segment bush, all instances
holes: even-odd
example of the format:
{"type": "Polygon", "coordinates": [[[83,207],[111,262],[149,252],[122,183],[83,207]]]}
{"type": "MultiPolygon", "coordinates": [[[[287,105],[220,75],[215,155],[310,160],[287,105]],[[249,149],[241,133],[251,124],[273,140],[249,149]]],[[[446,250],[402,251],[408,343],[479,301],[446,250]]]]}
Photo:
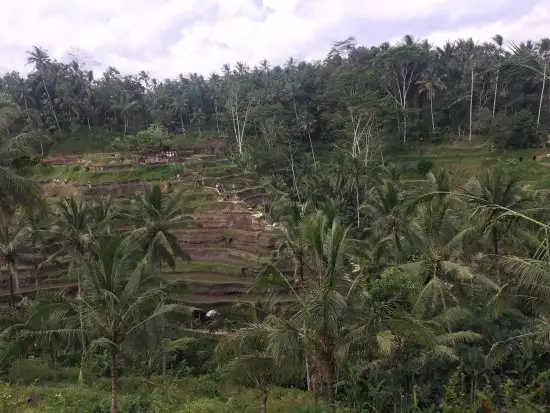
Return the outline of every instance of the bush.
{"type": "Polygon", "coordinates": [[[434,163],[431,159],[427,158],[421,158],[416,164],[416,169],[421,175],[425,175],[432,170],[434,166],[434,163]]]}
{"type": "Polygon", "coordinates": [[[13,384],[30,384],[36,382],[40,383],[47,382],[59,383],[60,382],[76,382],[79,374],[79,369],[75,367],[58,367],[53,369],[47,364],[45,360],[36,358],[38,359],[25,359],[15,361],[9,369],[7,375],[7,380],[13,384]]]}

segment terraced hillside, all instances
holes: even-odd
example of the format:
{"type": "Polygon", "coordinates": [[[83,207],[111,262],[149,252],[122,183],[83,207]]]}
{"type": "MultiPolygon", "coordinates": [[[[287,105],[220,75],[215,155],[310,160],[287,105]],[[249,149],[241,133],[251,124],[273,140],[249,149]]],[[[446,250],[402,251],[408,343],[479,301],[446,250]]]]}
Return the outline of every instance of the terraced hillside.
{"type": "MultiPolygon", "coordinates": [[[[180,230],[177,234],[183,248],[191,254],[192,262],[179,262],[175,270],[165,269],[171,277],[188,280],[191,289],[186,297],[188,303],[205,310],[230,305],[240,300],[254,300],[254,297],[242,297],[261,267],[260,260],[270,255],[274,248],[278,237],[276,229],[262,221],[263,204],[271,197],[258,182],[253,174],[241,172],[227,160],[213,154],[198,153],[189,150],[167,157],[154,157],[144,158],[103,153],[86,156],[65,156],[45,158],[32,177],[42,182],[45,195],[53,200],[71,195],[87,198],[110,197],[117,202],[124,202],[143,192],[146,183],[160,182],[163,191],[184,190],[184,210],[199,223],[200,227],[180,230]],[[215,189],[216,182],[221,184],[227,192],[222,196],[218,195],[215,189]]],[[[63,268],[47,268],[36,271],[31,267],[20,267],[18,297],[35,295],[37,290],[74,289],[75,285],[65,278],[63,268]]],[[[7,303],[9,295],[6,269],[1,269],[0,301],[7,303]]]]}

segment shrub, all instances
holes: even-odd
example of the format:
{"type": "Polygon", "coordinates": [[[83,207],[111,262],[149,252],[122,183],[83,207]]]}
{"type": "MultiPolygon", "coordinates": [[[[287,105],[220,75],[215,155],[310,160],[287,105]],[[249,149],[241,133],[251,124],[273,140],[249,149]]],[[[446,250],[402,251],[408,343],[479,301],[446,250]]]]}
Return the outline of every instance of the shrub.
{"type": "Polygon", "coordinates": [[[45,382],[76,382],[79,374],[79,369],[75,367],[60,367],[52,369],[43,359],[37,359],[25,359],[15,361],[9,369],[7,375],[7,379],[10,383],[17,384],[30,384],[36,382],[42,383],[45,382]]]}
{"type": "Polygon", "coordinates": [[[431,159],[427,158],[421,158],[416,164],[416,169],[420,174],[425,175],[432,170],[434,166],[434,162],[431,159]]]}

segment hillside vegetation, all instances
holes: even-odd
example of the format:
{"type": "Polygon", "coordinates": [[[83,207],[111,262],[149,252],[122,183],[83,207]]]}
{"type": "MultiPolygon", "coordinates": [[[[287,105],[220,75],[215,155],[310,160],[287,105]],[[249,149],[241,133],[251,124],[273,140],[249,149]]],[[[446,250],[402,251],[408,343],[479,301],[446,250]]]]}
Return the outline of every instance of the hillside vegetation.
{"type": "Polygon", "coordinates": [[[0,412],[165,413],[278,412],[313,413],[391,412],[395,413],[544,412],[550,409],[548,339],[550,268],[548,152],[549,115],[547,66],[550,58],[550,40],[506,45],[498,34],[492,44],[461,40],[437,48],[407,36],[399,44],[362,47],[351,38],[336,44],[322,62],[289,61],[277,67],[264,61],[252,69],[240,62],[208,77],[196,74],[160,81],[146,73],[122,74],[112,67],[99,76],[79,62],[60,63],[36,46],[26,55],[34,69],[26,78],[11,72],[1,78],[0,223],[0,412]]]}

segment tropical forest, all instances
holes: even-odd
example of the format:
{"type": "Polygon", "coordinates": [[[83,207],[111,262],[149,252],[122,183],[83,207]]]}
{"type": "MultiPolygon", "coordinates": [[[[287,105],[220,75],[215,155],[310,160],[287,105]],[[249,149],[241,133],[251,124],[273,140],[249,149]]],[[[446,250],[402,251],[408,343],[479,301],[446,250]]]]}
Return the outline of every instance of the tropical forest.
{"type": "Polygon", "coordinates": [[[466,38],[438,45],[407,35],[399,42],[364,47],[351,37],[335,43],[323,60],[225,64],[216,74],[183,74],[171,79],[157,79],[148,72],[122,73],[115,67],[96,71],[76,52],[56,60],[42,47],[30,46],[25,56],[29,73],[9,72],[0,77],[0,413],[409,413],[548,412],[550,408],[550,38],[511,43],[498,34],[483,44],[466,38]]]}

